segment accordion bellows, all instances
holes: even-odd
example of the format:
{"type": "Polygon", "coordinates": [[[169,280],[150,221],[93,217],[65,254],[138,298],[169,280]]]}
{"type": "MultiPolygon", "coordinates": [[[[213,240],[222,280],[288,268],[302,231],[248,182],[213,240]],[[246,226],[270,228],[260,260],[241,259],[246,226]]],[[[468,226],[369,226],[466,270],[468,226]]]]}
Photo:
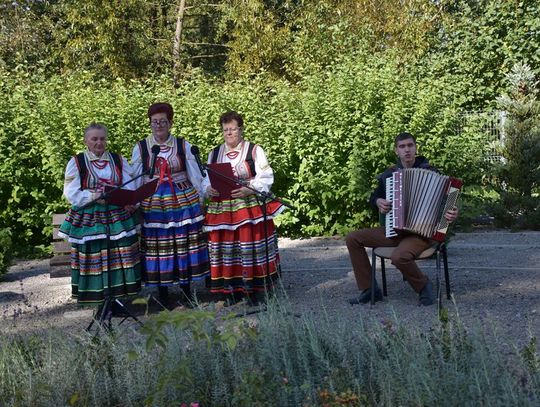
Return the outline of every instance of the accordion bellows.
{"type": "Polygon", "coordinates": [[[391,237],[404,233],[413,233],[429,239],[444,242],[449,224],[444,215],[449,209],[455,206],[463,184],[461,180],[440,174],[431,170],[416,168],[407,168],[395,172],[386,181],[386,199],[392,202],[392,209],[385,215],[386,237],[391,237]]]}

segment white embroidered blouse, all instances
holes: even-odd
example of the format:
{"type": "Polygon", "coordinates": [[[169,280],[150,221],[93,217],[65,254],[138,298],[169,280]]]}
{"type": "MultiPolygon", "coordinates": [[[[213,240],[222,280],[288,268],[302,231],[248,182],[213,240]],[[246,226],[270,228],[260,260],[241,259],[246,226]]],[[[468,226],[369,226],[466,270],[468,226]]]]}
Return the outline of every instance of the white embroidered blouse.
{"type": "MultiPolygon", "coordinates": [[[[273,171],[269,164],[264,151],[259,145],[256,145],[252,152],[252,156],[254,161],[256,174],[255,177],[250,178],[248,167],[245,161],[247,154],[249,143],[245,140],[232,149],[228,148],[225,143],[221,145],[219,151],[217,159],[217,163],[225,163],[229,162],[232,166],[234,175],[243,180],[249,181],[249,186],[261,192],[269,192],[274,180],[274,176],[273,171]]],[[[208,163],[211,163],[213,152],[212,150],[208,157],[208,163]]]]}
{"type": "MultiPolygon", "coordinates": [[[[76,158],[72,157],[68,163],[65,172],[63,194],[71,204],[78,207],[84,205],[93,200],[99,198],[102,190],[105,185],[116,185],[114,170],[114,162],[111,156],[107,151],[100,157],[98,157],[90,151],[84,151],[85,156],[91,178],[99,181],[94,185],[89,185],[88,189],[81,190],[81,180],[79,170],[76,162],[76,158]]],[[[122,183],[129,181],[132,177],[132,170],[127,160],[122,156],[122,183]]],[[[122,188],[134,190],[133,181],[122,188]]]]}
{"type": "MultiPolygon", "coordinates": [[[[177,150],[177,144],[174,136],[170,135],[165,143],[159,144],[153,136],[149,136],[146,140],[149,153],[154,145],[160,145],[160,152],[157,156],[166,159],[171,169],[172,177],[172,181],[177,183],[189,180],[198,192],[201,201],[203,200],[206,189],[209,184],[207,177],[203,177],[201,173],[195,158],[191,152],[191,144],[186,140],[184,140],[184,148],[186,160],[185,167],[185,171],[182,169],[177,150]]],[[[143,168],[142,156],[138,142],[134,148],[132,154],[132,169],[134,176],[142,173],[143,168]]],[[[149,176],[145,175],[136,182],[138,187],[149,181],[149,176]]],[[[157,170],[155,176],[159,177],[157,170]]]]}

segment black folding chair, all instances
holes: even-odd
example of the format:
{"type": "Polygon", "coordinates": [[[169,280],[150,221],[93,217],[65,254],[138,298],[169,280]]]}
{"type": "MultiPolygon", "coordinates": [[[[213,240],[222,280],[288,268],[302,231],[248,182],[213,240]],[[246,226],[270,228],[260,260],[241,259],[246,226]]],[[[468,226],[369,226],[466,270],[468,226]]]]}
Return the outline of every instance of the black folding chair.
{"type": "MultiPolygon", "coordinates": [[[[449,277],[447,251],[446,242],[435,243],[420,254],[415,260],[420,260],[430,258],[435,254],[436,258],[436,286],[438,303],[441,304],[440,278],[441,262],[441,256],[443,262],[447,299],[451,300],[450,282],[449,277]]],[[[383,291],[383,295],[387,297],[387,289],[385,263],[385,259],[390,259],[396,247],[377,247],[372,249],[372,276],[371,274],[372,282],[371,287],[375,287],[376,281],[376,263],[377,257],[380,259],[383,291]]],[[[371,305],[375,304],[375,290],[371,290],[371,305]]]]}

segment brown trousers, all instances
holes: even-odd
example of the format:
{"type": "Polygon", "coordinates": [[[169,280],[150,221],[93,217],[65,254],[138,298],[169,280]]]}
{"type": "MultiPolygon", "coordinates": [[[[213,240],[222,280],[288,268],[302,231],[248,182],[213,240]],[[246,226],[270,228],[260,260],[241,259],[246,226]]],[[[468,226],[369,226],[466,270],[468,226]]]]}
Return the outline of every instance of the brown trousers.
{"type": "Polygon", "coordinates": [[[421,237],[413,235],[388,238],[385,235],[384,227],[363,229],[349,233],[346,238],[346,242],[358,288],[361,290],[371,287],[371,265],[365,247],[398,247],[394,250],[391,260],[392,264],[400,271],[415,291],[419,293],[427,282],[427,278],[420,270],[415,261],[416,257],[431,245],[430,241],[421,237]]]}

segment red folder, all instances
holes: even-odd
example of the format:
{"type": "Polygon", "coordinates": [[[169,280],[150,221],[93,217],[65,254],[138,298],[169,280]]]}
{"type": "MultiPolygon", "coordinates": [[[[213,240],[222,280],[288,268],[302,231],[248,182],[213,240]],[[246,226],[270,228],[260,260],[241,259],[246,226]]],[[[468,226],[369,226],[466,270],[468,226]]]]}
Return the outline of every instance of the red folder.
{"type": "Polygon", "coordinates": [[[213,163],[208,165],[209,169],[208,173],[210,181],[212,187],[218,191],[220,195],[219,195],[218,199],[231,199],[231,191],[239,188],[242,186],[237,183],[222,176],[234,179],[236,178],[234,175],[231,164],[229,163],[213,163]],[[222,174],[223,176],[218,175],[222,174]]]}
{"type": "MultiPolygon", "coordinates": [[[[143,185],[139,188],[135,190],[119,189],[115,190],[109,194],[107,198],[107,203],[120,206],[134,205],[140,202],[149,196],[153,195],[157,188],[158,178],[155,178],[154,180],[147,183],[143,185]]],[[[106,188],[106,191],[110,188],[106,188]]]]}

